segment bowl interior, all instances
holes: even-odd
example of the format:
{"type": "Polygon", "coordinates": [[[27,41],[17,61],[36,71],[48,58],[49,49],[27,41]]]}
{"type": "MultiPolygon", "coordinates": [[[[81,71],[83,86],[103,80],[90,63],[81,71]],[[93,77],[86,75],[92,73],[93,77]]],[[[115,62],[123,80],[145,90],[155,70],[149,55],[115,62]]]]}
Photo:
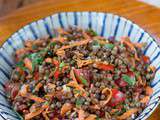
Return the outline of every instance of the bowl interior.
{"type": "Polygon", "coordinates": [[[107,38],[112,37],[110,36],[115,36],[116,40],[118,40],[123,36],[127,36],[134,42],[146,42],[147,46],[143,51],[145,55],[149,56],[151,61],[150,64],[156,67],[156,74],[154,79],[151,84],[151,86],[154,90],[154,92],[151,97],[150,101],[147,106],[143,111],[136,119],[137,120],[143,120],[147,118],[159,104],[160,88],[160,47],[159,47],[151,36],[137,25],[130,21],[122,17],[108,13],[86,12],[69,12],[67,13],[63,13],[55,14],[53,15],[29,24],[25,26],[16,32],[9,38],[6,41],[0,49],[0,118],[5,119],[13,120],[17,120],[21,118],[18,115],[12,108],[8,102],[6,98],[5,92],[3,88],[4,88],[4,84],[9,80],[11,73],[13,65],[15,64],[13,54],[17,49],[22,48],[23,48],[23,45],[24,41],[32,39],[34,40],[45,36],[48,35],[53,37],[54,33],[53,29],[60,28],[67,28],[70,26],[77,26],[84,29],[91,28],[97,32],[98,34],[107,38]]]}

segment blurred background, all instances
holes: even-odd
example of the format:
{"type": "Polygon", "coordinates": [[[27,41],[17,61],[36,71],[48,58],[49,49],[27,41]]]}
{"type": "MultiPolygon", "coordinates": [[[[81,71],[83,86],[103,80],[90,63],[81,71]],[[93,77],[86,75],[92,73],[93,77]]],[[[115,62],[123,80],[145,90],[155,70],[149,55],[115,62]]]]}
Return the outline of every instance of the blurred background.
{"type": "MultiPolygon", "coordinates": [[[[15,10],[24,6],[29,5],[33,3],[43,1],[41,0],[0,0],[0,17],[1,17],[8,14],[9,13],[15,10]]],[[[160,0],[138,0],[141,1],[146,2],[150,4],[154,5],[158,7],[160,7],[160,0]]]]}

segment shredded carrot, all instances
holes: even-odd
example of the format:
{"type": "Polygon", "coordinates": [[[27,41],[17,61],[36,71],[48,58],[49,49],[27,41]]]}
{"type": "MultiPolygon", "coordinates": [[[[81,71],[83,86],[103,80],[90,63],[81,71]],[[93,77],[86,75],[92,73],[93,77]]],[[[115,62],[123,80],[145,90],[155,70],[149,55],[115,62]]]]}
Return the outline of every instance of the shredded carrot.
{"type": "Polygon", "coordinates": [[[73,80],[74,81],[78,82],[77,81],[77,80],[75,76],[73,68],[72,68],[70,72],[70,76],[73,80]]]}
{"type": "Polygon", "coordinates": [[[57,118],[53,118],[53,120],[60,120],[57,118]]]}
{"type": "Polygon", "coordinates": [[[76,88],[83,91],[85,90],[75,81],[73,81],[69,82],[67,85],[66,83],[67,86],[76,88]]]}
{"type": "Polygon", "coordinates": [[[78,59],[84,58],[82,57],[85,56],[81,53],[77,51],[74,52],[78,59]]]}
{"type": "Polygon", "coordinates": [[[87,94],[85,90],[84,90],[82,86],[80,86],[76,81],[73,81],[69,82],[67,85],[66,83],[67,86],[77,88],[75,89],[80,90],[81,95],[85,97],[87,96],[87,94]]]}
{"type": "Polygon", "coordinates": [[[142,103],[147,104],[149,102],[150,98],[149,96],[146,96],[139,101],[142,103]]]}
{"type": "Polygon", "coordinates": [[[68,68],[69,70],[69,65],[68,67],[67,65],[62,68],[62,73],[64,73],[68,68]]]}
{"type": "Polygon", "coordinates": [[[56,85],[51,83],[48,83],[47,86],[49,89],[55,89],[56,87],[56,85]]]}
{"type": "Polygon", "coordinates": [[[55,38],[52,38],[52,42],[58,42],[58,41],[62,43],[68,39],[64,37],[59,36],[55,38]]]}
{"type": "Polygon", "coordinates": [[[44,110],[45,109],[40,109],[34,112],[29,113],[25,115],[25,120],[29,120],[36,116],[37,116],[43,112],[44,110]]]}
{"type": "Polygon", "coordinates": [[[28,92],[29,86],[28,84],[24,84],[21,88],[19,92],[19,93],[21,96],[25,96],[28,92]]]}
{"type": "Polygon", "coordinates": [[[32,47],[34,41],[32,40],[28,40],[23,44],[27,47],[32,47]]]}
{"type": "Polygon", "coordinates": [[[109,41],[107,40],[105,40],[105,38],[101,36],[95,36],[93,39],[97,41],[99,44],[104,45],[109,43],[109,41]]]}
{"type": "Polygon", "coordinates": [[[35,112],[37,109],[36,105],[37,107],[37,103],[35,103],[33,104],[32,105],[29,109],[30,112],[35,112]]]}
{"type": "MultiPolygon", "coordinates": [[[[102,40],[107,39],[101,36],[96,36],[94,37],[93,38],[93,39],[98,40],[102,40]]],[[[108,39],[107,41],[109,42],[108,39]]]]}
{"type": "Polygon", "coordinates": [[[96,110],[100,110],[100,109],[99,105],[91,105],[90,108],[96,110]]]}
{"type": "Polygon", "coordinates": [[[72,104],[68,103],[66,103],[62,106],[60,114],[63,116],[64,116],[66,112],[70,111],[73,107],[72,104]]]}
{"type": "Polygon", "coordinates": [[[70,34],[68,32],[61,28],[59,28],[57,29],[58,33],[63,34],[70,34]]]}
{"type": "Polygon", "coordinates": [[[17,50],[16,49],[16,54],[17,56],[22,55],[23,55],[29,50],[31,49],[27,48],[22,48],[17,50]]]}
{"type": "Polygon", "coordinates": [[[140,48],[138,49],[142,49],[145,45],[145,43],[133,43],[135,47],[140,48]]]}
{"type": "Polygon", "coordinates": [[[81,109],[79,110],[78,111],[78,120],[84,120],[85,116],[85,112],[81,109]]]}
{"type": "Polygon", "coordinates": [[[36,111],[32,112],[29,113],[25,115],[25,120],[29,120],[36,116],[37,116],[42,113],[45,109],[49,107],[48,105],[44,105],[36,111]]]}
{"type": "Polygon", "coordinates": [[[46,115],[52,111],[48,111],[49,107],[49,105],[47,109],[46,107],[46,110],[42,112],[42,114],[45,119],[46,120],[50,120],[48,116],[46,115]]]}
{"type": "Polygon", "coordinates": [[[122,115],[117,117],[117,119],[121,120],[125,120],[131,116],[133,114],[139,111],[138,110],[137,108],[133,108],[129,110],[128,110],[123,114],[122,115]]]}
{"type": "Polygon", "coordinates": [[[143,81],[140,75],[136,77],[138,78],[137,79],[140,85],[145,85],[145,83],[143,83],[143,81]]]}
{"type": "Polygon", "coordinates": [[[106,100],[100,101],[100,105],[103,106],[104,106],[110,101],[112,97],[112,93],[111,89],[107,88],[106,88],[102,90],[102,94],[105,94],[106,98],[106,100]]]}
{"type": "Polygon", "coordinates": [[[93,114],[91,114],[86,118],[84,119],[87,120],[96,120],[96,118],[97,116],[93,114]]]}
{"type": "Polygon", "coordinates": [[[65,55],[65,51],[63,50],[57,50],[56,54],[59,56],[64,57],[65,55]]]}
{"type": "Polygon", "coordinates": [[[35,91],[39,91],[39,89],[44,85],[42,83],[38,83],[35,88],[35,91]]]}
{"type": "Polygon", "coordinates": [[[83,29],[82,33],[84,38],[86,39],[90,39],[91,38],[83,29]]]}
{"type": "Polygon", "coordinates": [[[134,56],[137,61],[140,61],[140,57],[139,59],[136,51],[135,52],[134,56]]]}
{"type": "Polygon", "coordinates": [[[42,113],[42,114],[45,119],[46,120],[50,120],[48,116],[47,117],[47,112],[45,111],[43,112],[42,113]]]}
{"type": "Polygon", "coordinates": [[[90,40],[91,39],[87,39],[85,40],[80,41],[76,42],[75,42],[72,44],[65,46],[63,46],[56,51],[59,51],[70,48],[77,46],[83,45],[88,43],[90,40]]]}
{"type": "Polygon", "coordinates": [[[140,60],[138,57],[137,52],[135,48],[133,43],[131,42],[130,41],[128,38],[125,37],[121,39],[121,43],[122,43],[128,46],[131,50],[135,52],[134,56],[137,61],[141,61],[140,60]]]}
{"type": "Polygon", "coordinates": [[[130,42],[129,38],[125,37],[122,37],[121,42],[121,43],[127,45],[132,51],[136,51],[135,50],[134,44],[130,42]]]}
{"type": "Polygon", "coordinates": [[[136,67],[135,59],[132,57],[128,57],[128,59],[131,63],[133,67],[136,67]]]}
{"type": "Polygon", "coordinates": [[[146,95],[150,95],[148,96],[152,95],[153,91],[153,90],[154,89],[149,86],[147,86],[146,89],[146,95]]]}
{"type": "Polygon", "coordinates": [[[31,72],[32,70],[32,62],[29,58],[25,58],[24,61],[25,67],[29,69],[31,72]]]}
{"type": "Polygon", "coordinates": [[[77,65],[80,69],[82,67],[93,63],[93,60],[89,60],[91,59],[87,60],[77,60],[77,65]]]}
{"type": "Polygon", "coordinates": [[[45,102],[45,100],[41,98],[31,94],[26,94],[25,98],[26,97],[30,99],[35,101],[36,102],[45,102]]]}
{"type": "Polygon", "coordinates": [[[149,67],[154,73],[156,70],[156,68],[155,67],[150,65],[149,67]]]}

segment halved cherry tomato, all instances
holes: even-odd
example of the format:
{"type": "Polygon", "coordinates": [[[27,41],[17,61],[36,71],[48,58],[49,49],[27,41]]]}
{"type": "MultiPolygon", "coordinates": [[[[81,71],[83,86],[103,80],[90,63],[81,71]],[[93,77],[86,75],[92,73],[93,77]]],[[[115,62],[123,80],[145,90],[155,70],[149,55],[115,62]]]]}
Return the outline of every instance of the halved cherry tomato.
{"type": "Polygon", "coordinates": [[[112,98],[110,102],[109,101],[109,105],[113,107],[124,101],[125,101],[126,97],[124,93],[123,93],[117,89],[112,89],[112,98]]]}
{"type": "MultiPolygon", "coordinates": [[[[120,78],[116,80],[115,81],[116,84],[120,87],[125,87],[129,84],[127,82],[122,79],[122,75],[120,75],[120,78]]],[[[127,75],[134,78],[135,76],[135,74],[131,71],[126,72],[128,73],[124,73],[127,75]]]]}
{"type": "Polygon", "coordinates": [[[57,67],[54,73],[54,78],[57,79],[58,79],[58,78],[60,74],[60,72],[58,68],[57,67]]]}
{"type": "Polygon", "coordinates": [[[5,88],[6,92],[10,95],[11,99],[14,99],[18,93],[20,85],[17,83],[9,83],[9,82],[5,84],[5,88]]]}
{"type": "Polygon", "coordinates": [[[104,70],[108,71],[109,70],[113,71],[114,70],[114,66],[110,64],[97,63],[96,65],[98,69],[104,70]]]}
{"type": "Polygon", "coordinates": [[[120,87],[125,87],[129,84],[121,78],[120,78],[116,80],[115,79],[115,83],[120,87]]]}
{"type": "Polygon", "coordinates": [[[91,74],[89,70],[83,69],[74,69],[74,71],[76,78],[79,83],[83,83],[82,79],[80,79],[80,76],[84,78],[86,81],[87,79],[87,83],[90,84],[91,76],[91,74]]]}

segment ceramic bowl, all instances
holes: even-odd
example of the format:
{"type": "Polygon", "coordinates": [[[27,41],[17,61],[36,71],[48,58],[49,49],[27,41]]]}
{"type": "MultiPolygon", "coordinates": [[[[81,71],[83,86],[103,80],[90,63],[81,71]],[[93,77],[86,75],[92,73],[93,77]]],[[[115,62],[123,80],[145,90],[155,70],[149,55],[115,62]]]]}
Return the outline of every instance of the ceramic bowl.
{"type": "Polygon", "coordinates": [[[60,28],[66,28],[70,26],[77,26],[84,29],[91,28],[96,31],[99,35],[103,36],[106,38],[108,38],[112,36],[115,36],[116,40],[118,40],[123,36],[128,36],[131,40],[133,42],[145,42],[147,43],[147,47],[143,50],[144,54],[150,57],[150,64],[156,67],[156,72],[154,80],[150,84],[153,89],[154,89],[154,93],[151,95],[150,100],[147,106],[143,111],[135,120],[144,120],[149,117],[158,105],[159,104],[160,88],[160,48],[153,38],[150,35],[137,25],[129,20],[114,14],[108,13],[86,12],[66,12],[55,14],[31,23],[27,25],[20,29],[7,39],[0,49],[0,120],[17,120],[21,119],[13,109],[9,103],[6,98],[6,94],[4,90],[4,86],[7,81],[9,80],[14,64],[15,64],[13,54],[17,49],[25,47],[23,45],[24,41],[32,39],[35,40],[35,39],[43,37],[47,35],[52,36],[54,35],[53,29],[60,28]]]}

